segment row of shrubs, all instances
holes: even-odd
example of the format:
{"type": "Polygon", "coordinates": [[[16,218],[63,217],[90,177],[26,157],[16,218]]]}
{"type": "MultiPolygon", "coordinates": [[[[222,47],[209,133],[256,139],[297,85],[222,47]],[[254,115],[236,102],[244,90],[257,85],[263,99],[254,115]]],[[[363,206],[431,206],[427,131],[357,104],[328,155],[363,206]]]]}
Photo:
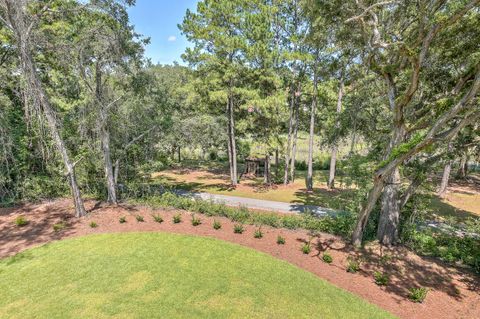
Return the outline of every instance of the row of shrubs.
{"type": "Polygon", "coordinates": [[[289,215],[273,213],[261,213],[250,211],[245,207],[230,207],[224,204],[181,196],[168,192],[161,195],[131,200],[136,203],[147,205],[153,207],[165,207],[186,210],[210,216],[216,216],[228,218],[234,222],[256,225],[264,225],[276,228],[297,229],[304,229],[316,232],[324,232],[342,236],[349,236],[355,223],[355,216],[348,213],[339,213],[334,216],[328,216],[320,218],[309,212],[300,215],[294,214],[289,215]]]}
{"type": "MultiPolygon", "coordinates": [[[[411,301],[415,302],[422,303],[426,297],[429,289],[424,287],[415,288],[410,289],[408,297],[411,301]]],[[[390,278],[387,273],[376,271],[373,275],[374,282],[379,286],[385,286],[389,284],[390,278]]],[[[361,261],[355,258],[349,257],[347,260],[346,271],[350,273],[357,273],[361,268],[361,261]]],[[[311,239],[309,241],[303,244],[300,250],[306,255],[310,254],[312,249],[311,239]]],[[[238,222],[234,224],[233,231],[236,234],[243,234],[245,230],[244,224],[238,222]]],[[[330,265],[333,261],[333,257],[328,252],[324,252],[322,255],[322,261],[330,265]]],[[[263,238],[262,225],[256,227],[253,236],[254,238],[259,239],[263,238]]],[[[202,220],[192,213],[191,222],[192,226],[196,227],[202,224],[202,220]]],[[[182,222],[182,214],[175,214],[172,219],[173,224],[178,224],[182,222]]],[[[286,243],[286,239],[278,234],[276,241],[277,245],[283,245],[286,243]]],[[[165,220],[158,214],[153,214],[152,217],[155,222],[161,223],[165,220]]],[[[220,221],[214,220],[212,226],[216,231],[222,228],[220,221]]],[[[136,215],[135,218],[138,222],[144,222],[144,217],[141,215],[136,215]]],[[[124,215],[118,219],[121,224],[126,223],[126,217],[124,215]]],[[[95,222],[91,222],[90,227],[95,228],[98,226],[95,222]]]]}

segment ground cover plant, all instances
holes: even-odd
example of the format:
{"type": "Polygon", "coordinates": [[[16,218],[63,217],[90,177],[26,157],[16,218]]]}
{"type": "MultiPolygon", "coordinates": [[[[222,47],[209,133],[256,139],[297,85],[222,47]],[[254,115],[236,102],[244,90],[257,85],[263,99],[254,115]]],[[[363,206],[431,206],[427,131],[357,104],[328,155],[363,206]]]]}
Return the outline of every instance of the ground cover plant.
{"type": "Polygon", "coordinates": [[[27,225],[28,224],[28,220],[23,216],[20,216],[15,219],[15,225],[18,227],[22,227],[27,225]]]}
{"type": "Polygon", "coordinates": [[[154,313],[169,318],[223,318],[264,318],[273,315],[279,318],[289,318],[310,317],[312,313],[323,318],[394,318],[388,313],[350,293],[340,289],[313,275],[289,264],[253,250],[214,239],[161,233],[130,233],[94,235],[61,241],[26,251],[19,256],[0,260],[0,318],[62,318],[73,317],[98,318],[120,313],[128,317],[150,317],[154,313]],[[269,296],[279,296],[279,302],[269,296]],[[22,297],[22,303],[17,302],[22,297]]]}

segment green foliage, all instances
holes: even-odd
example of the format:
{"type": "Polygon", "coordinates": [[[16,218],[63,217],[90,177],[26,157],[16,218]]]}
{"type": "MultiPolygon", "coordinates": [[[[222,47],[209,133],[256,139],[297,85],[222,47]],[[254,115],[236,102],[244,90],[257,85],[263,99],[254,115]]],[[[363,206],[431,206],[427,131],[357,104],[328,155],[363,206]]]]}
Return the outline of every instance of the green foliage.
{"type": "Polygon", "coordinates": [[[428,292],[428,288],[424,287],[419,287],[421,288],[411,288],[409,291],[409,299],[414,302],[419,303],[423,303],[426,297],[428,292]]]}
{"type": "Polygon", "coordinates": [[[329,264],[333,262],[333,257],[329,254],[326,252],[322,255],[322,260],[327,263],[329,264]]]}
{"type": "Polygon", "coordinates": [[[181,214],[177,214],[173,216],[173,223],[176,224],[180,223],[182,222],[182,218],[181,214]]]}
{"type": "Polygon", "coordinates": [[[359,271],[360,269],[360,262],[356,259],[348,256],[347,261],[346,271],[350,273],[355,273],[359,271]]]}
{"type": "Polygon", "coordinates": [[[480,237],[465,236],[461,237],[456,234],[441,231],[437,232],[429,228],[421,229],[406,226],[403,234],[403,238],[407,246],[419,254],[434,257],[438,257],[446,262],[453,264],[459,262],[470,267],[478,273],[480,273],[480,237]]]}
{"type": "Polygon", "coordinates": [[[123,216],[119,218],[119,223],[124,224],[122,223],[126,223],[126,218],[127,217],[123,216]]]}
{"type": "Polygon", "coordinates": [[[144,222],[144,217],[141,215],[136,215],[135,217],[138,223],[139,222],[144,222]]]}
{"type": "Polygon", "coordinates": [[[216,220],[214,220],[213,223],[213,227],[216,231],[217,230],[221,229],[222,226],[220,222],[216,220]]]}
{"type": "Polygon", "coordinates": [[[308,241],[308,243],[306,243],[302,246],[301,250],[303,253],[304,254],[309,254],[311,251],[311,245],[308,241]]]}
{"type": "Polygon", "coordinates": [[[30,222],[23,216],[18,216],[15,220],[15,224],[17,227],[21,227],[25,226],[30,222]]]}
{"type": "Polygon", "coordinates": [[[380,286],[384,286],[388,284],[390,279],[388,275],[388,274],[377,271],[375,271],[373,276],[376,284],[380,286]]]}
{"type": "Polygon", "coordinates": [[[245,230],[243,225],[238,223],[234,225],[234,233],[238,234],[242,234],[244,231],[245,230]]]}
{"type": "Polygon", "coordinates": [[[255,238],[259,239],[263,237],[263,233],[261,229],[261,227],[257,228],[254,232],[254,238],[255,238]]]}
{"type": "Polygon", "coordinates": [[[199,218],[194,215],[196,214],[192,214],[191,224],[194,226],[198,226],[202,223],[200,219],[199,218]]]}
{"type": "Polygon", "coordinates": [[[286,241],[285,238],[279,235],[277,237],[276,243],[279,245],[284,245],[286,241]]]}
{"type": "Polygon", "coordinates": [[[159,214],[156,214],[152,215],[152,216],[155,222],[160,223],[164,222],[163,221],[163,219],[159,214]]]}
{"type": "Polygon", "coordinates": [[[56,233],[57,232],[64,230],[67,226],[65,222],[63,220],[62,222],[56,223],[53,225],[53,229],[56,233]]]}
{"type": "Polygon", "coordinates": [[[88,225],[92,228],[97,228],[98,226],[99,225],[95,222],[93,221],[88,225]]]}

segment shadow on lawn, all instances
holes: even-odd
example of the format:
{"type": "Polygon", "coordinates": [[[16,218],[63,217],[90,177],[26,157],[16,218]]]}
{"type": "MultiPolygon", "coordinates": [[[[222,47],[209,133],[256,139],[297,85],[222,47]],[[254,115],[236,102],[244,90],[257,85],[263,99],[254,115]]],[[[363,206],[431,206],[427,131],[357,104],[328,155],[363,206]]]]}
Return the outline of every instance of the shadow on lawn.
{"type": "Polygon", "coordinates": [[[299,199],[292,202],[298,204],[319,206],[332,209],[341,210],[345,210],[348,204],[352,202],[355,194],[355,190],[337,189],[331,190],[320,188],[314,188],[313,192],[309,192],[305,189],[301,189],[295,192],[295,196],[299,199]]]}

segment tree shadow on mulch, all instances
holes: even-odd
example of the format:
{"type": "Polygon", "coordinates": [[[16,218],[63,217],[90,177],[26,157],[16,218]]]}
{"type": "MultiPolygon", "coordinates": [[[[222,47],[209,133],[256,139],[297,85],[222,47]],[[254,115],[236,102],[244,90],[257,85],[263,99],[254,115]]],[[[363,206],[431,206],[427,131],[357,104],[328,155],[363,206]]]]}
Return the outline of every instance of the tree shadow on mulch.
{"type": "MultiPolygon", "coordinates": [[[[48,215],[45,208],[45,214],[36,212],[33,204],[31,204],[5,210],[0,210],[0,216],[5,217],[0,220],[0,258],[13,255],[24,247],[29,246],[33,246],[45,243],[46,239],[51,240],[58,240],[68,237],[74,232],[73,227],[80,221],[74,217],[74,215],[68,207],[60,207],[56,206],[48,207],[48,215]],[[27,225],[20,227],[15,224],[15,219],[21,215],[27,219],[28,223],[27,225]],[[56,231],[53,229],[53,225],[59,223],[64,223],[65,227],[63,229],[56,231]]],[[[25,255],[20,258],[26,258],[25,255]]]]}
{"type": "MultiPolygon", "coordinates": [[[[322,238],[322,234],[318,234],[311,237],[310,240],[312,247],[316,252],[314,258],[322,259],[323,253],[327,251],[341,253],[346,259],[350,258],[360,262],[361,270],[351,276],[360,275],[373,280],[373,274],[377,271],[387,274],[390,278],[390,282],[381,288],[386,292],[396,295],[399,303],[409,297],[410,288],[425,287],[431,290],[442,291],[460,302],[464,297],[457,285],[459,281],[464,283],[470,291],[474,291],[480,294],[480,280],[479,276],[470,271],[454,268],[437,259],[426,257],[422,257],[416,256],[412,259],[412,254],[404,247],[389,248],[378,245],[370,247],[356,248],[349,244],[334,238],[322,238]]],[[[298,238],[298,242],[307,243],[306,239],[298,238]]],[[[338,266],[346,271],[347,265],[338,266]]]]}

